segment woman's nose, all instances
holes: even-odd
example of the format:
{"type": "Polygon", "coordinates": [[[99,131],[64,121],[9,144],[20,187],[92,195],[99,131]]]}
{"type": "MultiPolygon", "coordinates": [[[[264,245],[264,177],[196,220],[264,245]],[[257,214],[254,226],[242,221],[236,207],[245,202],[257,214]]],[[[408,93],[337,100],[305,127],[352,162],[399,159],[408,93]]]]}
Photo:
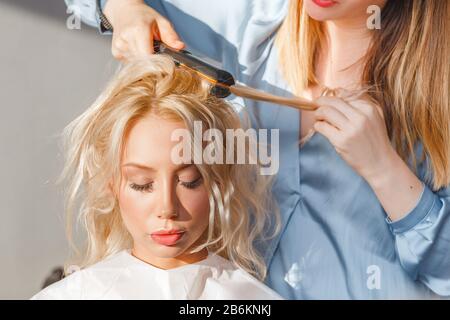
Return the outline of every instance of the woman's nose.
{"type": "Polygon", "coordinates": [[[161,204],[159,212],[157,213],[159,218],[164,219],[172,219],[178,216],[178,210],[177,201],[178,201],[177,197],[174,183],[170,182],[164,182],[161,191],[160,205],[161,204]]]}
{"type": "Polygon", "coordinates": [[[158,216],[159,218],[164,219],[173,219],[177,217],[178,215],[177,211],[173,210],[166,210],[164,209],[158,216]]]}

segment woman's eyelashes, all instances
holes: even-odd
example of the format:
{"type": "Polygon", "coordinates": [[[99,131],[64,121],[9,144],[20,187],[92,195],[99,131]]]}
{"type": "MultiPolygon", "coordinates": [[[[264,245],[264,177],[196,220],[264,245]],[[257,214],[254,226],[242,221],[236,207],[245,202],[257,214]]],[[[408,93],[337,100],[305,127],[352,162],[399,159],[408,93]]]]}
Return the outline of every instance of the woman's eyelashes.
{"type": "Polygon", "coordinates": [[[202,176],[200,176],[194,180],[188,182],[184,182],[179,180],[180,184],[189,189],[194,189],[201,185],[203,181],[202,176]]]}
{"type": "MultiPolygon", "coordinates": [[[[177,177],[177,181],[184,187],[188,189],[194,189],[201,185],[203,181],[202,176],[199,176],[199,177],[191,181],[182,181],[178,178],[177,177]]],[[[145,184],[141,184],[131,183],[130,186],[133,190],[140,192],[152,192],[153,190],[153,182],[150,182],[145,184]]]]}
{"type": "Polygon", "coordinates": [[[141,185],[135,183],[131,183],[130,186],[132,189],[141,192],[149,192],[153,191],[153,182],[151,182],[141,185]]]}

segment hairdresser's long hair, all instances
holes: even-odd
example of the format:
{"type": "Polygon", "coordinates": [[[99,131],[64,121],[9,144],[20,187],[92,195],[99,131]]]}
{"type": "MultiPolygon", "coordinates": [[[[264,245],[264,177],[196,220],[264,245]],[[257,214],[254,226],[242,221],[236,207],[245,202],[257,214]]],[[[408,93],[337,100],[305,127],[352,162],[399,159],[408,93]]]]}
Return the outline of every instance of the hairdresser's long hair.
{"type": "MultiPolygon", "coordinates": [[[[434,0],[388,0],[381,14],[381,30],[374,30],[372,44],[365,57],[365,66],[361,81],[361,86],[370,88],[369,95],[383,108],[389,135],[398,153],[408,163],[411,159],[414,167],[428,157],[429,174],[426,178],[435,190],[450,184],[450,106],[449,102],[450,50],[450,1],[434,0]],[[423,153],[419,160],[415,158],[415,150],[419,142],[423,145],[423,153]]],[[[277,35],[276,43],[279,50],[281,68],[285,77],[295,94],[301,95],[305,88],[319,84],[313,71],[319,51],[326,37],[321,23],[310,18],[305,11],[302,0],[291,0],[288,14],[277,35]]]]}
{"type": "MultiPolygon", "coordinates": [[[[64,135],[66,162],[63,176],[68,183],[67,196],[67,231],[73,248],[72,232],[75,215],[87,235],[86,249],[79,251],[78,265],[84,268],[133,245],[131,237],[123,223],[117,199],[121,179],[120,168],[122,154],[127,133],[136,121],[150,114],[170,120],[183,122],[193,135],[195,121],[201,121],[205,130],[214,128],[220,130],[225,138],[226,129],[243,129],[243,121],[228,103],[211,95],[209,86],[193,73],[175,65],[169,57],[154,55],[144,60],[131,61],[120,70],[94,104],[65,128],[64,135]]],[[[206,248],[230,260],[259,279],[263,279],[266,274],[264,259],[254,247],[254,242],[272,237],[279,229],[279,217],[277,208],[270,194],[271,179],[260,174],[258,164],[204,164],[197,166],[204,180],[205,186],[209,192],[210,212],[207,241],[193,251],[206,248]]],[[[224,143],[222,147],[225,155],[229,146],[224,143]]],[[[233,143],[235,158],[237,145],[233,143]]]]}

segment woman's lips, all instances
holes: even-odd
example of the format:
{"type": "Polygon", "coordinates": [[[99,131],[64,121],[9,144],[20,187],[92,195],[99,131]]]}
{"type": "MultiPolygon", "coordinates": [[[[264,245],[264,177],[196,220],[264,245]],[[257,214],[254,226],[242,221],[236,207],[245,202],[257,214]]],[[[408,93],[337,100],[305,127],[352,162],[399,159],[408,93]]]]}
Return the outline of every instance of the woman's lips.
{"type": "Polygon", "coordinates": [[[326,8],[330,7],[336,4],[336,1],[330,0],[313,0],[313,2],[317,5],[321,7],[326,8]]]}
{"type": "Polygon", "coordinates": [[[152,233],[151,236],[154,241],[162,245],[169,246],[175,245],[182,237],[183,236],[185,232],[184,231],[174,230],[170,230],[168,231],[160,231],[152,233]]]}

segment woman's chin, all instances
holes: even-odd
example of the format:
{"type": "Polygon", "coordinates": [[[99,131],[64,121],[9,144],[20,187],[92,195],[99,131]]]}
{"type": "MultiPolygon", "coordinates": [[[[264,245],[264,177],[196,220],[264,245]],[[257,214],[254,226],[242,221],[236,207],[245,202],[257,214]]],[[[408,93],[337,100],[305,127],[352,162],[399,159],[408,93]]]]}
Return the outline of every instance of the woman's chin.
{"type": "Polygon", "coordinates": [[[320,22],[336,20],[336,15],[330,14],[331,13],[316,12],[316,10],[312,10],[311,12],[307,12],[308,16],[312,19],[320,22]]]}
{"type": "Polygon", "coordinates": [[[168,246],[156,244],[157,245],[154,245],[151,251],[153,255],[159,258],[175,258],[181,255],[185,250],[184,248],[176,245],[172,246],[168,246]]]}
{"type": "Polygon", "coordinates": [[[328,8],[322,8],[318,6],[311,0],[305,2],[305,9],[308,16],[317,21],[328,21],[337,19],[341,16],[341,12],[338,12],[339,8],[332,7],[328,8]]]}

